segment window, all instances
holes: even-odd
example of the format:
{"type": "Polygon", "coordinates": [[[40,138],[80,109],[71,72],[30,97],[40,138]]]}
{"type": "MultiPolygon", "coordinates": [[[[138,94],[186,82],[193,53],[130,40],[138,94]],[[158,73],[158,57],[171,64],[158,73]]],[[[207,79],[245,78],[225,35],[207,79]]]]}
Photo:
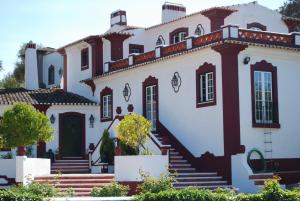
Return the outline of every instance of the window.
{"type": "Polygon", "coordinates": [[[278,113],[277,80],[277,72],[276,67],[272,66],[273,65],[265,61],[261,61],[251,66],[252,98],[252,118],[254,127],[269,127],[276,128],[280,127],[278,119],[278,113]]]}
{"type": "Polygon", "coordinates": [[[129,54],[136,53],[144,53],[144,46],[143,45],[133,44],[129,44],[129,54]]]}
{"type": "Polygon", "coordinates": [[[101,91],[100,95],[101,107],[101,122],[110,121],[113,119],[113,93],[112,89],[106,87],[101,91]]]}
{"type": "Polygon", "coordinates": [[[197,36],[204,35],[205,34],[203,26],[200,24],[198,24],[195,31],[195,35],[199,35],[197,36]]]}
{"type": "Polygon", "coordinates": [[[49,65],[51,66],[48,68],[48,85],[53,85],[55,81],[55,67],[53,65],[49,65]]]}
{"type": "Polygon", "coordinates": [[[89,61],[88,48],[85,48],[81,50],[81,70],[85,70],[89,68],[88,65],[89,61]]]}
{"type": "Polygon", "coordinates": [[[264,25],[260,23],[255,22],[247,24],[247,29],[250,29],[258,31],[266,31],[267,29],[268,28],[264,25]]]}
{"type": "Polygon", "coordinates": [[[156,42],[156,46],[163,45],[165,45],[165,41],[162,35],[160,35],[157,40],[156,42]]]}
{"type": "Polygon", "coordinates": [[[179,28],[170,33],[170,44],[175,44],[180,42],[184,40],[185,40],[186,36],[187,38],[188,32],[188,28],[179,28]]]}
{"type": "Polygon", "coordinates": [[[196,71],[196,107],[203,107],[207,106],[216,105],[216,87],[215,72],[215,68],[216,67],[211,64],[205,63],[203,65],[199,67],[196,71]]]}
{"type": "Polygon", "coordinates": [[[149,76],[143,83],[143,114],[146,118],[152,122],[152,129],[154,132],[157,128],[157,123],[159,115],[158,114],[159,107],[158,106],[158,100],[159,96],[158,91],[158,79],[154,78],[156,77],[149,76]]]}

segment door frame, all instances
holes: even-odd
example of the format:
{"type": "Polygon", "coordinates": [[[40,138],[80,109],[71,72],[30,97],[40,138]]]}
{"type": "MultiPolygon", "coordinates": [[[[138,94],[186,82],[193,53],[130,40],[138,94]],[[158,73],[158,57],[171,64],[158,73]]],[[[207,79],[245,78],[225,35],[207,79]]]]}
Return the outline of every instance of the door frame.
{"type": "Polygon", "coordinates": [[[60,113],[59,116],[59,154],[60,158],[64,157],[62,153],[62,149],[64,145],[63,144],[63,137],[62,133],[63,129],[63,118],[70,116],[76,116],[81,118],[81,126],[82,130],[81,132],[82,138],[81,153],[81,157],[83,157],[84,159],[86,152],[85,154],[86,140],[86,136],[85,119],[85,114],[80,113],[76,112],[66,112],[64,113],[60,113]]]}
{"type": "MultiPolygon", "coordinates": [[[[158,79],[150,75],[147,79],[144,80],[143,85],[143,93],[142,91],[143,97],[143,115],[146,119],[146,87],[156,85],[157,92],[156,97],[156,126],[159,119],[159,92],[158,79]]],[[[157,131],[157,128],[156,129],[157,131]]]]}

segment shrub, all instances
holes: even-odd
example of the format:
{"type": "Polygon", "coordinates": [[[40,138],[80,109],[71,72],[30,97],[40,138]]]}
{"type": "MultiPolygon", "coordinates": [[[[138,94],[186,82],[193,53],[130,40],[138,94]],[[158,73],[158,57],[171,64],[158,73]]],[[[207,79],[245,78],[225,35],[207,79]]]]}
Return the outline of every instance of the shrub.
{"type": "Polygon", "coordinates": [[[102,141],[100,146],[100,150],[101,162],[105,163],[109,163],[107,164],[112,165],[114,162],[114,152],[115,146],[113,140],[108,136],[110,135],[108,130],[106,129],[105,129],[102,136],[102,141]]]}
{"type": "Polygon", "coordinates": [[[1,159],[12,159],[13,158],[13,154],[11,152],[7,152],[7,153],[0,156],[1,159]]]}
{"type": "Polygon", "coordinates": [[[26,192],[24,193],[18,193],[10,191],[8,191],[2,190],[4,191],[0,191],[0,201],[42,201],[45,199],[42,196],[38,195],[34,195],[26,192]]]}
{"type": "Polygon", "coordinates": [[[126,115],[122,121],[121,121],[117,127],[118,139],[127,145],[138,150],[139,150],[140,146],[141,146],[146,143],[148,137],[147,136],[151,129],[151,122],[141,115],[140,115],[134,113],[127,115],[126,115]]]}
{"type": "Polygon", "coordinates": [[[168,175],[165,174],[160,176],[161,177],[157,179],[149,176],[142,172],[141,173],[141,177],[142,175],[143,182],[139,187],[140,192],[142,193],[146,193],[148,192],[153,193],[157,193],[162,191],[171,190],[173,189],[172,183],[174,180],[173,178],[168,175]]]}
{"type": "Polygon", "coordinates": [[[21,185],[14,186],[8,189],[7,191],[10,192],[17,194],[24,194],[28,193],[29,195],[33,195],[43,197],[54,197],[58,195],[58,192],[56,188],[55,188],[50,184],[46,184],[36,183],[34,182],[25,186],[21,185]]]}
{"type": "Polygon", "coordinates": [[[106,186],[100,188],[96,187],[92,189],[91,194],[92,197],[112,197],[125,196],[127,195],[129,190],[128,186],[123,185],[116,183],[118,182],[114,182],[106,186]]]}
{"type": "Polygon", "coordinates": [[[23,103],[16,103],[13,107],[5,111],[3,115],[3,118],[0,123],[0,134],[2,141],[2,146],[7,148],[11,148],[22,147],[31,145],[36,144],[40,141],[44,141],[46,142],[51,140],[52,138],[53,129],[50,124],[49,119],[42,113],[38,111],[30,105],[23,103]]]}

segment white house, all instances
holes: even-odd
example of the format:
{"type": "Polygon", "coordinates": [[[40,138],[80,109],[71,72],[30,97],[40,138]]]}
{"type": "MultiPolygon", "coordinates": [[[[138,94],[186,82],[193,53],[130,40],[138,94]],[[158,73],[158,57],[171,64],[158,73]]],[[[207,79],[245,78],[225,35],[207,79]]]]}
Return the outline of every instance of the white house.
{"type": "MultiPolygon", "coordinates": [[[[103,130],[111,126],[116,118],[133,111],[143,115],[153,122],[152,141],[165,145],[170,145],[169,158],[170,170],[178,171],[179,175],[174,185],[178,188],[193,186],[212,188],[220,186],[234,186],[245,192],[251,192],[265,179],[274,174],[280,175],[282,184],[292,184],[300,181],[300,105],[299,80],[300,70],[300,33],[295,32],[300,23],[300,19],[286,17],[255,2],[244,4],[211,8],[187,15],[186,8],[179,4],[165,3],[162,7],[162,23],[150,27],[144,28],[127,25],[126,11],[119,10],[111,14],[111,26],[104,34],[85,37],[41,56],[42,64],[37,59],[39,55],[34,43],[28,43],[26,51],[26,92],[30,97],[37,92],[43,82],[48,87],[59,84],[59,75],[63,75],[61,86],[66,96],[75,96],[71,101],[49,101],[43,111],[50,117],[54,116],[55,139],[45,146],[43,152],[49,149],[56,150],[59,157],[63,159],[86,158],[87,150],[91,144],[97,145],[103,130]],[[254,149],[261,153],[266,160],[265,167],[261,167],[262,160],[255,154],[249,154],[254,149]],[[254,174],[253,170],[269,170],[269,174],[254,174]],[[252,170],[247,163],[248,155],[252,170]],[[200,175],[205,175],[206,180],[200,175]]],[[[7,90],[0,90],[0,114],[11,104],[22,99],[10,99],[11,93],[18,94],[7,90]]],[[[95,152],[91,157],[95,161],[100,155],[95,152]]],[[[33,105],[41,106],[47,103],[41,101],[33,105]]],[[[52,97],[51,91],[45,95],[52,97]]]]}

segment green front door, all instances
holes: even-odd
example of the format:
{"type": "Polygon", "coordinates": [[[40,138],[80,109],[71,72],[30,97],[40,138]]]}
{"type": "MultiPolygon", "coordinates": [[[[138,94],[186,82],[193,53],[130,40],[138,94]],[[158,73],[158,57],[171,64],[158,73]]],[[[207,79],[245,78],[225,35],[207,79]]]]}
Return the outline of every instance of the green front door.
{"type": "Polygon", "coordinates": [[[69,113],[71,114],[66,113],[61,115],[60,126],[61,127],[60,132],[60,140],[61,140],[60,144],[60,148],[62,157],[82,157],[84,153],[83,154],[83,150],[85,150],[84,145],[84,115],[79,114],[75,113],[69,113]]]}

